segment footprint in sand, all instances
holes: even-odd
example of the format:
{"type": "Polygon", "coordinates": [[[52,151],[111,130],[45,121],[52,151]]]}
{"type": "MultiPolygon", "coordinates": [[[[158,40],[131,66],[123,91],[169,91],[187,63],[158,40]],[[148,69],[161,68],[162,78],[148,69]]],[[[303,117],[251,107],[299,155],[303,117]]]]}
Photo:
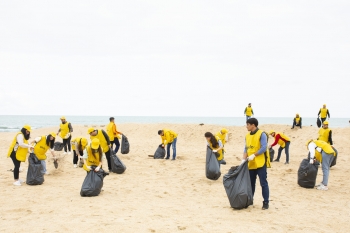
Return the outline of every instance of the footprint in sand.
{"type": "Polygon", "coordinates": [[[186,227],[178,226],[178,229],[181,230],[186,230],[186,227]]]}

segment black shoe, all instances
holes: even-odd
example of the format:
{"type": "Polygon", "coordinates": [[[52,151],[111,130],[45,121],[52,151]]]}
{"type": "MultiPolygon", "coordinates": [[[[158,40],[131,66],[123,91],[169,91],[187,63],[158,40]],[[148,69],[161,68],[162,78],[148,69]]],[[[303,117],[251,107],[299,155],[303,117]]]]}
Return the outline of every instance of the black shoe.
{"type": "Polygon", "coordinates": [[[225,165],[226,165],[226,162],[223,158],[220,162],[220,164],[225,165]]]}
{"type": "Polygon", "coordinates": [[[174,157],[172,160],[176,160],[174,157]]]}
{"type": "Polygon", "coordinates": [[[272,161],[275,162],[279,162],[279,160],[275,159],[277,160],[272,161]]]}
{"type": "Polygon", "coordinates": [[[262,210],[270,209],[269,208],[269,203],[267,202],[263,202],[262,210]]]}
{"type": "Polygon", "coordinates": [[[291,129],[295,129],[293,128],[295,127],[291,128],[291,129]]]}
{"type": "Polygon", "coordinates": [[[169,157],[164,158],[167,160],[169,160],[169,157]]]}

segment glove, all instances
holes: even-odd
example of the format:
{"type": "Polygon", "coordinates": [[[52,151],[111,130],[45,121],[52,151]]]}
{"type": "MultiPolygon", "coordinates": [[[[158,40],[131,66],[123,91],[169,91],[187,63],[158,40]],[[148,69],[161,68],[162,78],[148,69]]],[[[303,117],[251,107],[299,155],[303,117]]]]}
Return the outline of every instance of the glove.
{"type": "Polygon", "coordinates": [[[239,164],[241,165],[247,160],[242,159],[241,163],[239,164]]]}
{"type": "Polygon", "coordinates": [[[100,168],[98,165],[95,169],[95,172],[97,172],[101,169],[100,168]]]}
{"type": "Polygon", "coordinates": [[[89,170],[92,170],[91,166],[87,166],[88,171],[89,170]]]}
{"type": "Polygon", "coordinates": [[[249,160],[247,161],[251,161],[256,157],[255,154],[250,155],[247,159],[249,160]]]}
{"type": "Polygon", "coordinates": [[[310,164],[313,164],[314,163],[314,159],[311,158],[310,160],[310,164]]]}
{"type": "Polygon", "coordinates": [[[69,133],[68,132],[64,139],[68,139],[69,138],[71,134],[69,133]]]}
{"type": "Polygon", "coordinates": [[[217,150],[213,150],[213,153],[217,153],[217,150]]]}

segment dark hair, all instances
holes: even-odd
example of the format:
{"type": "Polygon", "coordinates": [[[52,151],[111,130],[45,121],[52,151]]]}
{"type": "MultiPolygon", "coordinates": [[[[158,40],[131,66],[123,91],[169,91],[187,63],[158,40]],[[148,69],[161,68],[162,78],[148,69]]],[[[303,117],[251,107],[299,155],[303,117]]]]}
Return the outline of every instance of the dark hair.
{"type": "MultiPolygon", "coordinates": [[[[100,145],[98,149],[97,148],[99,155],[99,160],[101,163],[102,159],[103,153],[100,145]]],[[[92,156],[96,159],[95,155],[92,150],[93,150],[90,146],[91,153],[92,151],[92,156]]]]}
{"type": "Polygon", "coordinates": [[[211,142],[213,148],[217,148],[219,145],[218,141],[217,140],[214,135],[210,132],[206,132],[204,136],[207,138],[210,138],[210,142],[211,142]]]}
{"type": "Polygon", "coordinates": [[[25,140],[28,140],[30,137],[30,132],[29,130],[29,134],[26,134],[27,129],[23,128],[22,127],[21,131],[24,136],[25,140]]]}
{"type": "Polygon", "coordinates": [[[52,139],[54,140],[50,140],[50,137],[53,135],[49,134],[46,139],[46,145],[50,147],[52,150],[54,147],[55,138],[52,139]]]}
{"type": "Polygon", "coordinates": [[[113,117],[111,117],[109,118],[110,122],[116,118],[113,117]]]}
{"type": "Polygon", "coordinates": [[[251,118],[247,120],[246,123],[248,124],[255,125],[255,127],[258,127],[258,120],[255,118],[251,118]]]}
{"type": "Polygon", "coordinates": [[[163,130],[158,130],[158,135],[161,135],[163,132],[163,130]]]}
{"type": "Polygon", "coordinates": [[[251,103],[248,103],[248,105],[251,105],[251,103]]]}

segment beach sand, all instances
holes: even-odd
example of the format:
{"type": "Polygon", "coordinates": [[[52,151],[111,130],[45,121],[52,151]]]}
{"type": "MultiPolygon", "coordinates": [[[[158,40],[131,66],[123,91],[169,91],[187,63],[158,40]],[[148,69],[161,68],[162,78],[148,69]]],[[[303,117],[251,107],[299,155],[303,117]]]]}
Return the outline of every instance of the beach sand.
{"type": "MultiPolygon", "coordinates": [[[[262,204],[261,187],[257,186],[253,206],[243,210],[235,210],[231,208],[222,183],[222,177],[216,181],[205,179],[205,165],[206,143],[204,137],[205,131],[218,132],[222,127],[211,125],[127,124],[119,124],[118,129],[128,137],[132,148],[128,155],[118,155],[128,168],[123,175],[111,174],[104,179],[104,191],[97,197],[80,197],[80,188],[87,172],[80,168],[73,168],[71,154],[61,158],[58,169],[54,168],[52,160],[47,159],[47,167],[50,175],[45,176],[45,184],[38,186],[29,186],[24,184],[20,187],[13,186],[13,173],[6,170],[13,168],[12,159],[6,158],[7,152],[15,133],[0,133],[0,151],[2,155],[0,159],[0,197],[1,205],[0,232],[347,232],[350,227],[350,172],[348,167],[350,152],[350,128],[333,129],[334,146],[338,149],[339,155],[336,166],[331,168],[328,191],[300,188],[297,183],[297,171],[301,160],[307,156],[305,142],[309,139],[317,137],[318,127],[303,127],[303,129],[290,129],[290,126],[262,125],[261,129],[268,131],[272,129],[283,132],[291,138],[290,157],[290,165],[284,165],[285,157],[284,151],[280,163],[272,163],[272,168],[267,170],[270,189],[270,210],[261,210],[262,204]],[[155,160],[147,156],[153,153],[161,142],[156,130],[167,127],[178,133],[177,150],[177,161],[163,160],[155,160]]],[[[230,131],[230,140],[225,147],[227,152],[225,158],[227,165],[221,165],[222,176],[227,173],[230,167],[240,164],[244,145],[244,137],[247,132],[244,126],[240,127],[227,127],[230,131]]],[[[31,138],[58,131],[57,127],[32,130],[31,138]]],[[[73,137],[86,136],[87,126],[74,126],[73,137]]],[[[20,178],[25,180],[28,162],[21,165],[25,172],[20,173],[20,178]]],[[[317,183],[322,180],[322,170],[319,169],[317,183]]],[[[104,168],[108,167],[104,159],[104,168]]]]}

